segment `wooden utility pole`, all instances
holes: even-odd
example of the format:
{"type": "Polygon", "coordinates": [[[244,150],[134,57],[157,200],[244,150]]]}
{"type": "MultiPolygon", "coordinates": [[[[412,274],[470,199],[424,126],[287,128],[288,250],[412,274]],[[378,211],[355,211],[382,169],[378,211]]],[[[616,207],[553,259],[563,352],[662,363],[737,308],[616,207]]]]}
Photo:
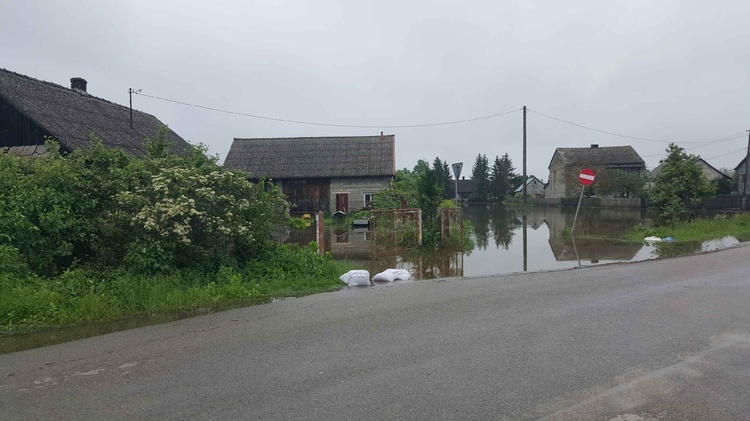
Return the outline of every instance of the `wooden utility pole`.
{"type": "Polygon", "coordinates": [[[747,190],[748,174],[748,161],[750,161],[750,130],[748,130],[748,145],[745,160],[745,171],[744,175],[743,192],[743,199],[746,195],[747,190]]]}
{"type": "Polygon", "coordinates": [[[527,111],[526,106],[523,106],[523,170],[522,183],[523,181],[522,190],[523,206],[526,207],[527,197],[527,188],[526,184],[527,170],[527,162],[526,155],[527,157],[526,136],[526,115],[527,111]]]}
{"type": "Polygon", "coordinates": [[[129,95],[130,107],[130,126],[132,129],[133,125],[133,112],[132,99],[132,95],[134,91],[132,88],[129,88],[128,91],[129,95]]]}

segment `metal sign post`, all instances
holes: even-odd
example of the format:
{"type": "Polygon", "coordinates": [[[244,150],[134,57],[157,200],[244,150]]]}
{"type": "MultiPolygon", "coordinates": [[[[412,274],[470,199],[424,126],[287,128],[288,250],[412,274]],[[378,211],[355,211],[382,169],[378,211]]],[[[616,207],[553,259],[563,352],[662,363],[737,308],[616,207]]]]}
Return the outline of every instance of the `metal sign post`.
{"type": "Polygon", "coordinates": [[[571,231],[571,235],[573,234],[576,224],[577,218],[580,208],[584,192],[586,186],[593,184],[595,177],[595,173],[592,169],[584,168],[579,175],[579,181],[582,185],[581,195],[580,196],[579,201],[574,218],[573,225],[571,231]]]}
{"type": "Polygon", "coordinates": [[[457,189],[458,181],[462,168],[463,162],[458,162],[460,163],[453,163],[452,166],[455,178],[455,200],[457,203],[459,199],[458,192],[458,187],[457,189]]]}

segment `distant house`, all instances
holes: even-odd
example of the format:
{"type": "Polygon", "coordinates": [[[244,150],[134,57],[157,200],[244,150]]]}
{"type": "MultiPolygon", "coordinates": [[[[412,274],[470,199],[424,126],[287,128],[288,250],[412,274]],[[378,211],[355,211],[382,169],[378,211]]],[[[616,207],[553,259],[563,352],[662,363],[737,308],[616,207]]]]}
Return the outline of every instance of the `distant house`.
{"type": "Polygon", "coordinates": [[[474,180],[466,180],[465,177],[457,181],[457,186],[459,201],[464,202],[468,202],[470,194],[473,194],[476,189],[476,184],[474,180]]]}
{"type": "MultiPolygon", "coordinates": [[[[696,164],[700,167],[704,175],[707,179],[711,181],[720,179],[731,180],[731,178],[729,175],[725,174],[714,167],[701,158],[696,159],[696,164]]],[[[663,164],[660,164],[651,171],[651,176],[654,177],[662,170],[663,164]]]]}
{"type": "MultiPolygon", "coordinates": [[[[534,176],[532,176],[527,179],[526,184],[526,191],[527,197],[544,197],[545,193],[545,184],[534,176]]],[[[523,184],[522,184],[516,188],[514,192],[514,196],[522,196],[523,192],[523,184]]]]}
{"type": "MultiPolygon", "coordinates": [[[[51,137],[59,141],[62,152],[68,152],[90,146],[92,134],[100,139],[106,147],[120,149],[133,156],[142,156],[146,154],[145,139],[154,136],[164,124],[152,115],[135,110],[132,113],[132,127],[130,121],[130,108],[88,94],[86,80],[81,78],[71,78],[71,88],[39,80],[0,68],[0,152],[28,156],[43,156],[46,152],[45,137],[51,137]]],[[[174,143],[178,151],[188,147],[188,143],[172,131],[168,130],[168,139],[174,143]]]]}
{"type": "Polygon", "coordinates": [[[308,211],[327,210],[347,213],[369,207],[373,195],[389,186],[390,181],[395,174],[395,135],[379,136],[284,138],[235,138],[224,162],[224,167],[248,172],[252,177],[269,179],[280,186],[292,206],[292,210],[308,211]]]}
{"type": "Polygon", "coordinates": [[[737,175],[738,185],[738,194],[750,194],[750,184],[745,189],[745,184],[747,180],[748,166],[746,165],[747,155],[740,162],[735,169],[737,175]]]}
{"type": "Polygon", "coordinates": [[[575,196],[580,190],[580,185],[578,177],[582,168],[590,168],[597,172],[603,169],[619,170],[631,173],[641,173],[645,171],[645,162],[631,146],[600,147],[595,144],[588,148],[557,148],[554,153],[549,166],[549,178],[545,194],[547,198],[559,198],[575,196]]]}

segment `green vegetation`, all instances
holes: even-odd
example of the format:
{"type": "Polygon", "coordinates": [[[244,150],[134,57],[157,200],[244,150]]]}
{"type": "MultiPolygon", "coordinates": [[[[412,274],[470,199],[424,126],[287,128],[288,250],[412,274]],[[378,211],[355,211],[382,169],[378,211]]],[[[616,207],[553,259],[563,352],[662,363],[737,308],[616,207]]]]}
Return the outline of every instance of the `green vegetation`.
{"type": "Polygon", "coordinates": [[[489,164],[486,155],[482,154],[478,154],[472,169],[472,179],[474,180],[475,184],[474,192],[470,195],[470,200],[478,202],[487,202],[489,198],[490,187],[489,178],[489,164]]]}
{"type": "Polygon", "coordinates": [[[696,219],[689,222],[683,222],[667,226],[658,226],[640,225],[621,239],[631,243],[642,243],[644,238],[654,236],[662,238],[671,237],[677,242],[702,242],[734,235],[739,241],[750,241],[750,214],[739,214],[734,216],[718,215],[711,219],[696,219]]]}
{"type": "MultiPolygon", "coordinates": [[[[466,239],[472,230],[464,228],[464,240],[452,240],[455,244],[441,244],[440,218],[439,209],[443,207],[456,207],[456,203],[451,200],[443,200],[445,189],[445,176],[448,165],[436,158],[433,169],[425,160],[419,160],[412,171],[405,169],[397,171],[392,189],[379,192],[373,196],[372,204],[374,209],[400,209],[404,201],[408,207],[416,207],[422,210],[422,246],[426,248],[433,248],[441,246],[459,246],[458,242],[468,245],[473,249],[473,244],[466,239]]],[[[407,226],[397,221],[380,220],[378,228],[380,232],[375,234],[387,238],[391,238],[392,244],[407,247],[417,247],[413,242],[416,238],[415,227],[407,226]]],[[[464,227],[471,224],[467,222],[462,222],[464,227]]]]}
{"type": "Polygon", "coordinates": [[[686,153],[683,148],[670,144],[667,149],[668,156],[660,162],[664,165],[654,179],[654,186],[650,191],[651,203],[658,211],[660,217],[665,224],[676,226],[679,222],[692,218],[695,207],[704,198],[713,196],[718,185],[708,181],[700,168],[695,163],[698,157],[686,153]]]}
{"type": "Polygon", "coordinates": [[[647,179],[645,175],[640,173],[634,173],[621,170],[611,170],[605,169],[599,171],[596,176],[596,183],[592,188],[596,195],[630,198],[643,197],[645,193],[644,190],[647,179]]]}
{"type": "MultiPolygon", "coordinates": [[[[15,331],[46,325],[72,324],[139,314],[251,303],[277,297],[328,290],[340,284],[337,276],[343,269],[329,257],[316,255],[314,247],[303,248],[282,246],[270,241],[280,227],[300,225],[289,217],[287,205],[279,189],[264,182],[250,183],[246,174],[225,170],[216,164],[217,159],[206,155],[204,146],[193,147],[178,156],[171,153],[165,130],[148,142],[148,155],[140,159],[104,147],[94,140],[88,149],[65,156],[54,153],[42,160],[0,155],[0,330],[15,331]]],[[[50,143],[48,150],[59,149],[50,143]]]]}

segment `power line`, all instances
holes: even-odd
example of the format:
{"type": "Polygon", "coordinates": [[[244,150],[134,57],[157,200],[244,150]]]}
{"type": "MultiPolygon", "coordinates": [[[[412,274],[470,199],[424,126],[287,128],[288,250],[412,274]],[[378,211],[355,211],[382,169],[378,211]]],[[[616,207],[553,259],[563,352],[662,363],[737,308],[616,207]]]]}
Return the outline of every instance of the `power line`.
{"type": "Polygon", "coordinates": [[[386,125],[355,125],[326,123],[296,120],[285,119],[231,111],[194,104],[146,94],[139,92],[134,92],[135,94],[155,99],[187,106],[223,113],[279,122],[329,127],[356,128],[382,129],[391,128],[416,128],[440,126],[451,125],[471,122],[493,118],[517,112],[522,110],[522,108],[475,118],[434,123],[419,124],[397,125],[388,124],[386,125]]]}
{"type": "Polygon", "coordinates": [[[736,153],[747,150],[745,148],[744,146],[743,148],[723,154],[709,158],[704,158],[707,159],[713,159],[718,158],[736,153]]]}
{"type": "Polygon", "coordinates": [[[739,135],[745,132],[741,132],[715,140],[703,141],[682,141],[678,142],[644,138],[620,134],[590,127],[575,123],[539,112],[532,109],[527,108],[527,110],[545,117],[577,127],[602,133],[606,134],[630,139],[653,142],[662,143],[706,143],[717,142],[726,140],[730,140],[739,135]]]}
{"type": "MultiPolygon", "coordinates": [[[[724,138],[713,141],[708,141],[709,143],[702,144],[700,145],[687,147],[682,149],[689,150],[693,150],[705,147],[714,145],[716,143],[737,139],[744,137],[742,134],[738,134],[731,137],[724,138]]],[[[643,158],[653,157],[660,156],[664,155],[666,151],[658,154],[642,155],[643,158]]]]}

